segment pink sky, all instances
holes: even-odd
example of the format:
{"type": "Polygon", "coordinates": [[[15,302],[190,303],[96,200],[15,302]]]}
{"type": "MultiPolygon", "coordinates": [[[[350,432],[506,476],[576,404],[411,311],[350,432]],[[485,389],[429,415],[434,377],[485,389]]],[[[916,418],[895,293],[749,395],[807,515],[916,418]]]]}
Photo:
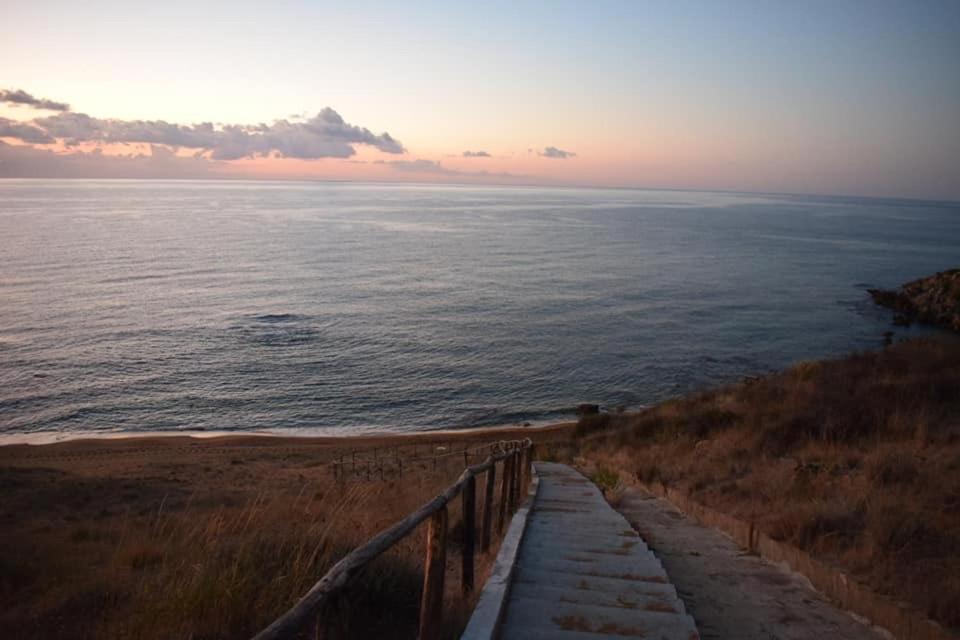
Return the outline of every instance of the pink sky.
{"type": "Polygon", "coordinates": [[[15,0],[5,5],[0,56],[6,62],[0,86],[11,99],[0,103],[0,177],[240,177],[710,189],[960,199],[960,73],[960,4],[931,0],[920,12],[903,3],[758,3],[749,1],[653,3],[508,3],[395,5],[373,2],[346,7],[294,1],[265,10],[257,4],[145,2],[38,3],[15,0]],[[335,113],[343,122],[316,120],[324,113],[335,113]],[[49,108],[69,102],[70,111],[49,108]]]}

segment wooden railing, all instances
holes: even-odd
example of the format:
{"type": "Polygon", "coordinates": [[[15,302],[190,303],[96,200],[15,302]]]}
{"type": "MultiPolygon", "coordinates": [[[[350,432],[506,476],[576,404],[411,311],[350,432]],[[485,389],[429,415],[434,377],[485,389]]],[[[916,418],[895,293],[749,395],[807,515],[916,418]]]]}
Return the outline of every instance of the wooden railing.
{"type": "Polygon", "coordinates": [[[256,636],[255,640],[288,640],[312,632],[319,638],[324,634],[324,615],[330,611],[333,599],[375,559],[409,535],[424,521],[428,521],[425,550],[424,578],[419,617],[419,640],[436,640],[440,635],[443,618],[443,601],[448,529],[448,503],[461,494],[463,507],[461,587],[465,596],[474,591],[476,543],[476,477],[485,474],[482,520],[480,526],[480,551],[487,552],[490,548],[495,509],[497,513],[497,530],[502,533],[507,520],[517,508],[531,478],[534,445],[530,440],[498,442],[484,462],[466,468],[455,482],[442,493],[341,559],[289,610],[256,636]],[[495,504],[497,465],[502,461],[502,476],[499,504],[495,504]]]}

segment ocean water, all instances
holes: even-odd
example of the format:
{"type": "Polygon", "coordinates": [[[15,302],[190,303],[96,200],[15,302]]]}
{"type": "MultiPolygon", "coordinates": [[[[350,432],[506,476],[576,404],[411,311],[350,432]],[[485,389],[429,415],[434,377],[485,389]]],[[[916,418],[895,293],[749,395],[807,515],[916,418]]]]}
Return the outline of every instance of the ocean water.
{"type": "Polygon", "coordinates": [[[636,406],[786,366],[792,362],[877,347],[890,324],[890,313],[872,306],[865,288],[892,285],[960,264],[960,204],[695,192],[265,182],[67,181],[0,181],[0,434],[197,430],[270,430],[336,434],[378,430],[408,431],[563,419],[579,402],[636,406]]]}

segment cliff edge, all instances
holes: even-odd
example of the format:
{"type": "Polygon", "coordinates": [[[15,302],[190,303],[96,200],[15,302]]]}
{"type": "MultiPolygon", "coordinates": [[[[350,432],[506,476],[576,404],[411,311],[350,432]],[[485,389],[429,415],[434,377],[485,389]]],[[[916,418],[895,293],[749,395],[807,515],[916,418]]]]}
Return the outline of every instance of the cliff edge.
{"type": "Polygon", "coordinates": [[[906,283],[896,290],[872,289],[867,290],[877,304],[893,309],[896,313],[893,323],[907,325],[914,321],[937,325],[960,332],[960,269],[952,269],[906,283]]]}

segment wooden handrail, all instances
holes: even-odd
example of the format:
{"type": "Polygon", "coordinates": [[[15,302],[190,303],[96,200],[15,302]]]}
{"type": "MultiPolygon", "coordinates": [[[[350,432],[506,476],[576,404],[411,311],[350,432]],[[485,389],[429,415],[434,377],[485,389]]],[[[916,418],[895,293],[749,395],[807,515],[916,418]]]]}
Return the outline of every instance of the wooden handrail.
{"type": "Polygon", "coordinates": [[[529,479],[529,470],[523,468],[532,461],[532,441],[528,438],[522,441],[500,442],[490,447],[494,450],[483,463],[465,468],[457,480],[442,493],[348,554],[333,566],[294,606],[255,636],[254,640],[287,640],[296,637],[315,623],[320,624],[319,617],[333,597],[348,584],[371,562],[411,533],[425,520],[431,519],[427,534],[424,586],[420,616],[420,639],[436,638],[442,619],[443,580],[446,558],[447,504],[469,486],[464,502],[464,555],[470,550],[469,569],[466,557],[463,566],[464,594],[473,588],[473,553],[475,549],[475,513],[466,514],[467,508],[475,509],[475,476],[490,471],[487,485],[482,539],[489,545],[489,520],[492,515],[492,481],[496,472],[496,463],[504,460],[500,514],[502,530],[506,507],[511,514],[515,509],[514,496],[519,494],[519,484],[529,479]]]}

